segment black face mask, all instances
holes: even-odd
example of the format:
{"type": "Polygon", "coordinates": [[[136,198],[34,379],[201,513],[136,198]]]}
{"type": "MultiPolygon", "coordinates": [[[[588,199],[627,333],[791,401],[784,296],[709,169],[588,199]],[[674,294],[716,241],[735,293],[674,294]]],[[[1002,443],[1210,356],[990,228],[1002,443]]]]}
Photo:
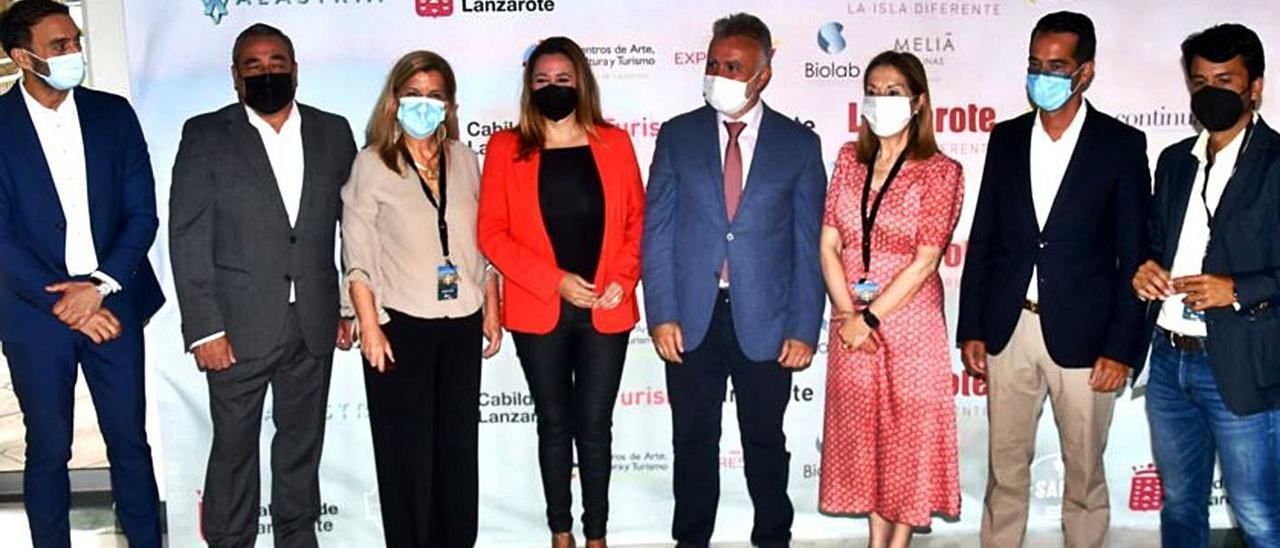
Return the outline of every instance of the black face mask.
{"type": "Polygon", "coordinates": [[[578,92],[576,88],[562,85],[550,84],[532,92],[531,98],[534,106],[547,119],[557,122],[567,117],[576,110],[578,102],[578,92]]]}
{"type": "Polygon", "coordinates": [[[260,114],[269,115],[279,112],[293,101],[295,93],[292,73],[267,73],[243,78],[245,104],[260,114]]]}
{"type": "Polygon", "coordinates": [[[1195,117],[1205,129],[1212,132],[1223,131],[1230,128],[1238,122],[1245,111],[1245,104],[1243,98],[1233,90],[1209,86],[1205,86],[1191,96],[1191,110],[1195,117]]]}

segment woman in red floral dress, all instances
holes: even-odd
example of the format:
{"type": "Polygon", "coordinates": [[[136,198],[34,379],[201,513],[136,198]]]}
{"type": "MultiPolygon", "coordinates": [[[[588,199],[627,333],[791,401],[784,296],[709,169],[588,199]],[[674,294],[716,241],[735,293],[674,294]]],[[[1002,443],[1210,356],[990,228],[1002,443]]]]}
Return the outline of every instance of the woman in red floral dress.
{"type": "Polygon", "coordinates": [[[886,52],[875,57],[866,69],[863,128],[858,141],[841,149],[828,194],[821,240],[823,273],[833,305],[820,485],[820,510],[829,514],[870,516],[871,547],[908,546],[913,527],[928,527],[933,515],[959,517],[960,501],[950,351],[943,305],[943,288],[937,269],[960,213],[963,199],[963,176],[960,164],[937,151],[926,78],[922,63],[910,53],[886,52]]]}

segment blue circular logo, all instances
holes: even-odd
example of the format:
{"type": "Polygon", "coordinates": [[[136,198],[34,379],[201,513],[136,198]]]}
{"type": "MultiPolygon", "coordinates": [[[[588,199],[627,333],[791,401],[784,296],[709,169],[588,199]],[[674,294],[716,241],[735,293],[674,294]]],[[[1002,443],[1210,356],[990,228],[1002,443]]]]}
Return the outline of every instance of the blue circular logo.
{"type": "Polygon", "coordinates": [[[843,30],[843,24],[833,21],[827,23],[820,27],[817,37],[818,45],[820,49],[828,54],[837,54],[843,51],[846,47],[846,41],[842,34],[843,30]]]}

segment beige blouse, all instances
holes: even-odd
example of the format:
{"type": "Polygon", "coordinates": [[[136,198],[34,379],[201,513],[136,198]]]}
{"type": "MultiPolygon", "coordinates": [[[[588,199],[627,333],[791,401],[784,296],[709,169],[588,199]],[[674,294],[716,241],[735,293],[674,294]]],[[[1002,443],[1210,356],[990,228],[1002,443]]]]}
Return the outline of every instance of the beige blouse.
{"type": "Polygon", "coordinates": [[[361,281],[373,291],[381,325],[388,322],[387,308],[419,318],[459,318],[475,313],[483,305],[486,262],[479,250],[476,235],[480,172],[476,155],[468,146],[457,141],[449,141],[446,159],[446,212],[451,260],[459,272],[457,299],[438,301],[437,269],[444,261],[437,224],[437,211],[427,199],[417,175],[411,169],[402,175],[387,168],[376,151],[366,148],[357,155],[348,181],[342,191],[343,211],[342,226],[343,254],[346,276],[342,298],[343,316],[354,316],[349,293],[350,282],[361,281]]]}

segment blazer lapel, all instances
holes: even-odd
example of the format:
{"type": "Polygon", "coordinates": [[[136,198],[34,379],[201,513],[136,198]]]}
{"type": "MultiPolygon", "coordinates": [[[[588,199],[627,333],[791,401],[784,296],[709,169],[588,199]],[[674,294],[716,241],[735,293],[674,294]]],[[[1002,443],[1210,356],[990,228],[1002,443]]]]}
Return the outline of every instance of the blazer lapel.
{"type": "Polygon", "coordinates": [[[1261,180],[1254,175],[1269,149],[1271,131],[1260,118],[1253,128],[1252,133],[1242,145],[1244,149],[1237,165],[1232,167],[1234,173],[1227,182],[1217,208],[1218,212],[1233,212],[1236,204],[1241,198],[1242,184],[1236,181],[1246,181],[1261,180]]]}
{"type": "Polygon", "coordinates": [[[109,236],[107,227],[102,226],[102,215],[96,214],[96,204],[103,203],[104,193],[109,192],[106,176],[110,170],[110,162],[105,155],[109,152],[107,148],[110,136],[103,134],[103,128],[98,119],[99,111],[91,105],[86,105],[79,93],[73,93],[72,97],[76,102],[78,116],[83,144],[86,178],[86,188],[91,227],[95,242],[95,248],[99,253],[108,247],[101,240],[109,236]]]}
{"type": "Polygon", "coordinates": [[[1164,246],[1166,257],[1161,257],[1163,264],[1171,266],[1178,247],[1186,212],[1189,205],[1196,176],[1198,162],[1193,155],[1188,154],[1177,159],[1179,162],[1170,176],[1170,189],[1164,246]]]}
{"type": "MultiPolygon", "coordinates": [[[[757,154],[753,153],[751,163],[748,167],[747,175],[737,211],[734,216],[735,221],[741,217],[739,214],[749,209],[746,205],[749,198],[762,191],[752,189],[759,186],[759,179],[767,176],[763,167],[768,155],[764,154],[757,154]]],[[[775,123],[772,110],[762,103],[761,118],[754,147],[754,151],[774,150],[774,135],[775,123]]],[[[723,200],[723,190],[720,194],[723,200]]]]}
{"type": "MultiPolygon", "coordinates": [[[[0,112],[0,117],[14,122],[11,130],[15,140],[12,158],[25,159],[28,165],[26,169],[14,170],[28,175],[17,179],[15,183],[25,195],[36,198],[56,221],[47,227],[52,231],[58,226],[65,228],[65,218],[48,163],[22,93],[20,81],[3,97],[9,107],[2,110],[12,111],[15,117],[7,118],[8,112],[0,112]]],[[[50,233],[48,240],[54,251],[52,258],[60,272],[65,266],[65,232],[50,233]]],[[[23,205],[31,203],[24,199],[23,205]]]]}
{"type": "Polygon", "coordinates": [[[288,227],[289,219],[280,190],[265,149],[265,145],[257,129],[249,122],[248,115],[243,106],[237,104],[229,114],[228,122],[233,144],[243,162],[253,173],[251,184],[258,185],[268,203],[267,206],[274,211],[274,216],[288,227]]]}
{"type": "Polygon", "coordinates": [[[699,140],[703,143],[702,154],[707,164],[709,180],[713,183],[715,200],[723,217],[727,221],[727,214],[723,186],[723,156],[720,148],[719,123],[716,111],[707,105],[702,110],[705,121],[702,124],[703,137],[699,140]]]}
{"type": "MultiPolygon", "coordinates": [[[[524,204],[532,217],[533,222],[539,236],[539,243],[542,252],[549,256],[554,256],[553,246],[546,230],[545,222],[542,214],[539,190],[539,176],[541,160],[541,150],[534,150],[524,159],[517,160],[514,165],[515,176],[512,184],[514,188],[512,193],[516,198],[515,203],[524,204]]],[[[601,173],[602,185],[605,174],[601,173]]],[[[593,146],[593,156],[595,151],[593,146]]]]}
{"type": "Polygon", "coordinates": [[[588,137],[592,158],[595,163],[601,183],[604,206],[604,230],[596,278],[593,282],[600,283],[606,279],[606,258],[613,256],[613,249],[609,246],[613,238],[614,227],[622,224],[610,221],[621,216],[619,182],[612,176],[615,172],[603,167],[615,165],[608,152],[608,144],[603,142],[597,137],[588,137]]]}
{"type": "Polygon", "coordinates": [[[1022,135],[1017,141],[1019,149],[1014,156],[1016,164],[1014,168],[1014,174],[1018,183],[1015,188],[1018,193],[1015,197],[1015,205],[1022,211],[1020,216],[1025,224],[1025,229],[1032,234],[1039,234],[1040,229],[1036,214],[1033,194],[1031,174],[1030,142],[1034,129],[1034,118],[1029,116],[1026,120],[1025,127],[1020,128],[1022,135]]]}
{"type": "Polygon", "coordinates": [[[1043,228],[1041,232],[1047,232],[1054,226],[1056,218],[1060,216],[1059,212],[1065,205],[1071,203],[1069,195],[1078,183],[1078,179],[1083,179],[1092,159],[1095,137],[1096,121],[1088,115],[1089,107],[1087,103],[1081,106],[1081,110],[1077,112],[1077,116],[1086,116],[1071,157],[1064,173],[1043,228]]]}
{"type": "Polygon", "coordinates": [[[298,110],[301,125],[300,130],[303,149],[303,176],[300,203],[294,229],[300,232],[313,206],[314,197],[320,176],[318,162],[322,156],[323,144],[321,136],[317,134],[311,124],[310,114],[299,104],[295,102],[294,108],[298,110]]]}

